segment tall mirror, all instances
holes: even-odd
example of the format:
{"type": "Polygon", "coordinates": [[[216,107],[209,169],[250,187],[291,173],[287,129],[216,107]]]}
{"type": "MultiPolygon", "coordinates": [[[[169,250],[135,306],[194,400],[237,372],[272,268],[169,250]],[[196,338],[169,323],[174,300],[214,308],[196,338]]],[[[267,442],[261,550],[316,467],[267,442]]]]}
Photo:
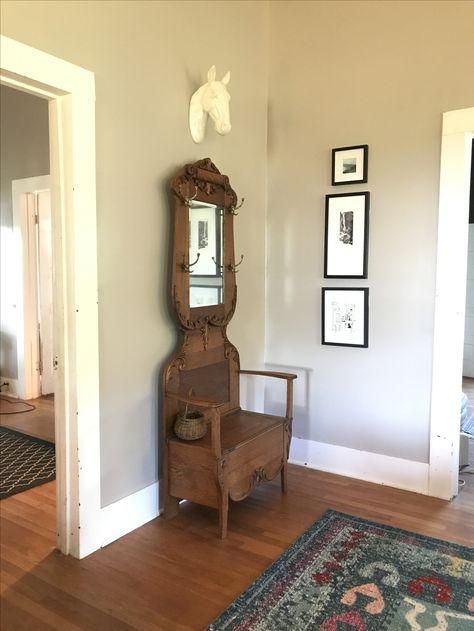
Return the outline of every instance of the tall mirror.
{"type": "Polygon", "coordinates": [[[223,243],[223,207],[193,199],[189,204],[189,259],[190,265],[189,288],[189,302],[190,308],[224,304],[223,243]]]}

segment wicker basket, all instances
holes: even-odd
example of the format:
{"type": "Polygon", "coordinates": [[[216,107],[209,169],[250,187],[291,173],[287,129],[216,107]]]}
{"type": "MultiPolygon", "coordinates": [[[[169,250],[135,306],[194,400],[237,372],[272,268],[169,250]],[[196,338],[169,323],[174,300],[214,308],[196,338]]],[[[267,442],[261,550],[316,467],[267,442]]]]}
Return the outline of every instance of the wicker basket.
{"type": "Polygon", "coordinates": [[[203,437],[207,431],[207,425],[203,414],[197,411],[182,415],[178,413],[174,426],[174,431],[177,437],[184,440],[196,440],[203,437]]]}

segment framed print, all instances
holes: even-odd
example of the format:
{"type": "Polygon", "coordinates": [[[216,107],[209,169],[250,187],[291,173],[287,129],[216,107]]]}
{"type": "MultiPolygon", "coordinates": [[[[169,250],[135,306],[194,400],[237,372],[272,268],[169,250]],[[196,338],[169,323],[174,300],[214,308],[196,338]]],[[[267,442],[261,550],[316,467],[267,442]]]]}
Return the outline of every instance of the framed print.
{"type": "Polygon", "coordinates": [[[322,287],[322,344],[329,345],[357,347],[368,348],[368,326],[369,288],[328,288],[322,287]]]}
{"type": "Polygon", "coordinates": [[[326,195],[325,225],[324,272],[324,278],[367,278],[368,272],[368,240],[370,195],[370,192],[350,193],[326,195]]]}
{"type": "Polygon", "coordinates": [[[368,182],[368,144],[348,147],[336,148],[332,150],[332,185],[363,183],[368,182]]]}
{"type": "Polygon", "coordinates": [[[189,233],[189,262],[195,262],[192,266],[192,272],[197,276],[211,276],[213,277],[222,275],[221,259],[222,247],[222,208],[202,202],[193,202],[189,215],[190,220],[189,233]]]}

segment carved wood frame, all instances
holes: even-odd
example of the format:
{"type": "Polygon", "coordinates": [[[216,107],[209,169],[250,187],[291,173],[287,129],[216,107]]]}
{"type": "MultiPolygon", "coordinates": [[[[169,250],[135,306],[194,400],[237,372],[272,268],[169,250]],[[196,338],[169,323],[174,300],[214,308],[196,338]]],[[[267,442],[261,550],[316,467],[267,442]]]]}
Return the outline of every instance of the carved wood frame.
{"type": "Polygon", "coordinates": [[[229,178],[221,173],[208,157],[192,164],[188,164],[172,179],[170,188],[175,200],[175,206],[173,247],[172,292],[171,301],[181,328],[187,330],[199,329],[210,326],[226,326],[233,316],[236,306],[237,292],[235,274],[231,269],[235,264],[234,252],[233,217],[232,212],[237,203],[237,197],[230,185],[229,178]],[[223,207],[223,250],[224,256],[223,265],[224,299],[222,304],[191,309],[189,305],[189,273],[183,270],[183,266],[189,265],[189,252],[187,235],[189,230],[189,215],[188,200],[196,197],[201,201],[223,207]]]}

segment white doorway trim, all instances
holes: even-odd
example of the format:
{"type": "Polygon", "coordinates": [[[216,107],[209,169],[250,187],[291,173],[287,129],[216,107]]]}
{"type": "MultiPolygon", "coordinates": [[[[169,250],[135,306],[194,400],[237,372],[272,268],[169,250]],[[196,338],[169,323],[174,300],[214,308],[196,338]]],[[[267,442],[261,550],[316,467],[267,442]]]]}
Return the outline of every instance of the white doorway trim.
{"type": "Polygon", "coordinates": [[[45,175],[12,181],[13,239],[13,254],[15,259],[12,263],[12,268],[17,274],[13,283],[17,289],[16,304],[18,381],[17,386],[17,395],[22,399],[30,399],[40,396],[39,375],[36,364],[39,360],[37,330],[37,281],[36,258],[36,245],[34,221],[35,207],[34,193],[43,190],[50,190],[50,175],[45,175]]]}
{"type": "Polygon", "coordinates": [[[429,473],[429,495],[450,500],[458,491],[459,442],[465,307],[467,259],[471,145],[474,134],[474,107],[445,113],[443,117],[441,156],[439,212],[433,357],[429,473]]]}
{"type": "Polygon", "coordinates": [[[4,36],[0,36],[0,79],[2,84],[49,100],[54,284],[54,333],[57,361],[55,408],[57,472],[57,515],[58,549],[81,559],[101,546],[100,501],[99,367],[98,332],[95,160],[95,86],[93,73],[4,36]]]}

